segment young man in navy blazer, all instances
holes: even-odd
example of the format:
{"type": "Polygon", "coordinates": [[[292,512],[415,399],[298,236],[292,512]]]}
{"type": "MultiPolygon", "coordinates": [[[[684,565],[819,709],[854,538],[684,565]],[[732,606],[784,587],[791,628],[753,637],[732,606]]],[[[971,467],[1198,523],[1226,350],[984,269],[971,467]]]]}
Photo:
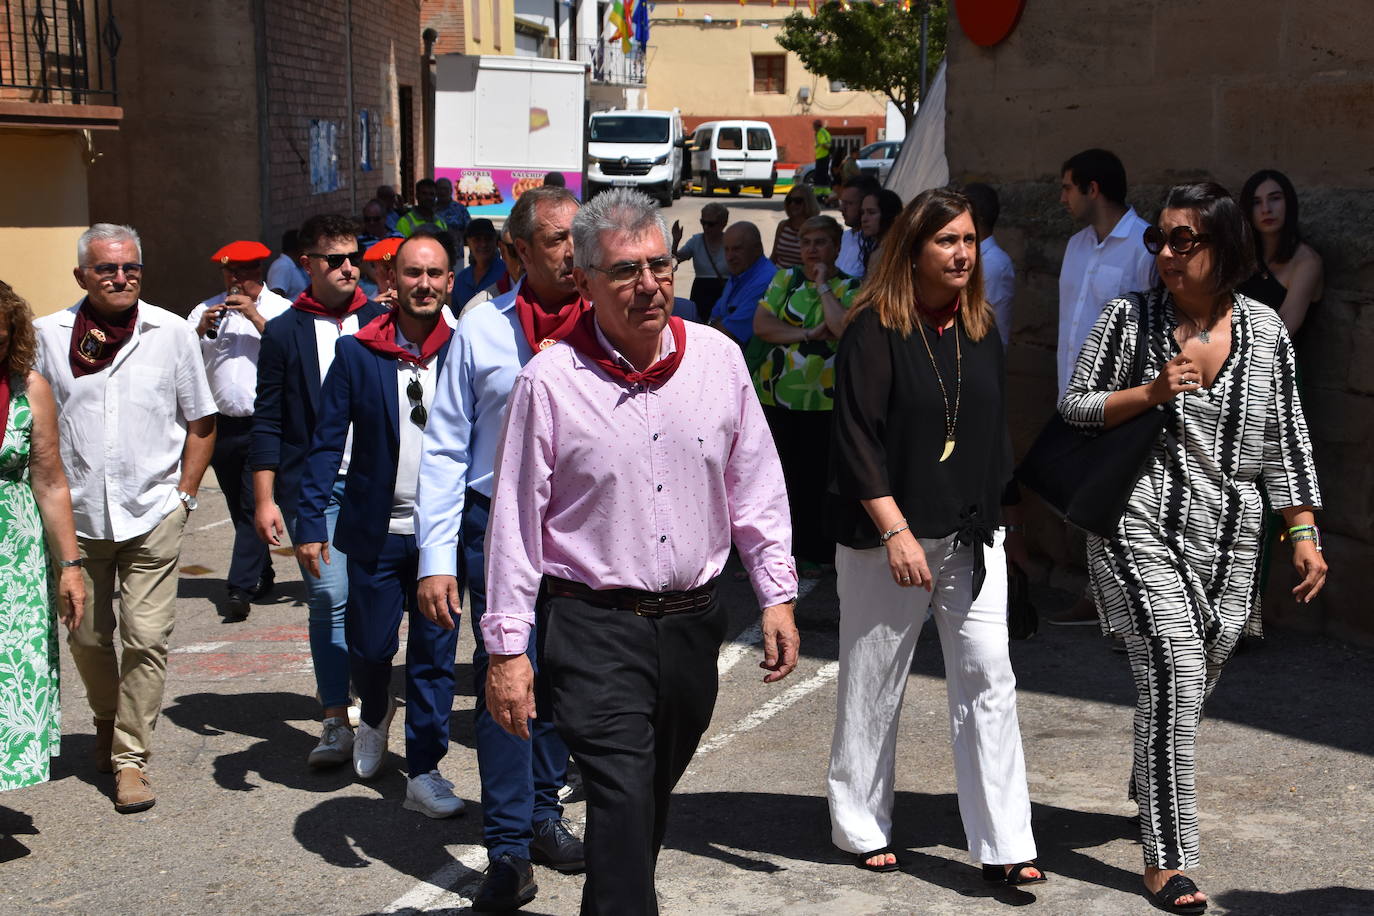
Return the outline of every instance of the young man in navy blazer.
{"type": "MultiPolygon", "coordinates": [[[[298,235],[305,251],[300,260],[310,276],[311,287],[296,298],[290,310],[268,322],[262,334],[249,461],[253,474],[257,534],[271,546],[278,546],[286,532],[296,541],[294,525],[305,458],[318,418],[322,381],[334,358],[336,343],[387,310],[383,305],[369,301],[358,285],[362,267],[355,222],[345,216],[317,215],[306,221],[298,235]]],[[[324,719],[320,743],[309,753],[308,764],[317,767],[340,765],[351,759],[353,736],[348,720],[349,663],[344,631],[348,584],[341,555],[337,566],[324,568],[317,577],[303,571],[308,593],[310,650],[324,719]]],[[[349,449],[347,445],[326,515],[331,536],[347,468],[349,449]]]]}
{"type": "Polygon", "coordinates": [[[353,683],[361,698],[361,718],[353,746],[353,766],[360,779],[375,777],[385,757],[394,705],[390,692],[391,662],[399,648],[398,631],[404,615],[410,614],[406,655],[406,765],[408,780],[405,807],[436,819],[460,813],[464,806],[437,768],[448,747],[450,713],[453,702],[457,628],[446,629],[420,614],[416,598],[418,554],[413,517],[423,432],[452,334],[441,313],[454,277],[448,252],[436,238],[416,235],[402,244],[396,255],[397,307],[337,345],[337,355],[323,385],[316,429],[303,480],[296,526],[296,555],[303,568],[318,577],[323,567],[342,563],[338,551],[345,552],[348,579],[347,638],[353,683]],[[330,553],[326,511],[351,430],[355,444],[340,506],[334,556],[330,553]]]}

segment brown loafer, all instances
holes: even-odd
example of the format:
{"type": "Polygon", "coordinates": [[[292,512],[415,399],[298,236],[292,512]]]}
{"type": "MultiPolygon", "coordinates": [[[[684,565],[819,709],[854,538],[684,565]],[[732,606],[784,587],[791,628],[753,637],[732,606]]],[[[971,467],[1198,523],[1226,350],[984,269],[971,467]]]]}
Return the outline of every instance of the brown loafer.
{"type": "Polygon", "coordinates": [[[96,730],[95,741],[92,755],[96,771],[103,773],[113,773],[112,752],[112,747],[115,723],[113,719],[92,719],[96,730]]]}
{"type": "Polygon", "coordinates": [[[118,771],[116,788],[115,809],[120,813],[134,813],[151,808],[155,803],[156,799],[145,773],[137,766],[123,768],[118,771]]]}

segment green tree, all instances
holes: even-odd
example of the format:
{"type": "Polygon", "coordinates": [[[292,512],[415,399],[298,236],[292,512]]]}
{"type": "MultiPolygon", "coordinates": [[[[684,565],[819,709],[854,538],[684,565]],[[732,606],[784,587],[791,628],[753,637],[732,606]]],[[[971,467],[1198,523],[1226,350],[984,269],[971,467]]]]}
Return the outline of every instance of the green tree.
{"type": "Polygon", "coordinates": [[[901,112],[910,130],[920,97],[920,32],[921,6],[928,3],[930,15],[928,33],[928,67],[933,75],[944,55],[946,46],[947,4],[942,0],[913,0],[908,10],[901,2],[876,0],[845,5],[833,1],[820,6],[813,17],[798,11],[785,18],[777,42],[782,48],[797,54],[806,70],[822,78],[843,81],[849,89],[885,94],[901,112]]]}

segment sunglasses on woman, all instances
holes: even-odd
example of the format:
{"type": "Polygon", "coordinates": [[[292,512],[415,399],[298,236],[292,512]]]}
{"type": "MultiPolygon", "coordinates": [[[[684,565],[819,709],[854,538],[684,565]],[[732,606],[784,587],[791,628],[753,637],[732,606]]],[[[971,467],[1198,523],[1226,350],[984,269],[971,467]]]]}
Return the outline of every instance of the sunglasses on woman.
{"type": "Polygon", "coordinates": [[[1151,226],[1143,233],[1143,245],[1151,255],[1158,255],[1166,245],[1177,255],[1186,255],[1198,246],[1210,241],[1210,235],[1197,233],[1189,226],[1176,226],[1166,234],[1163,229],[1157,226],[1151,226]]]}

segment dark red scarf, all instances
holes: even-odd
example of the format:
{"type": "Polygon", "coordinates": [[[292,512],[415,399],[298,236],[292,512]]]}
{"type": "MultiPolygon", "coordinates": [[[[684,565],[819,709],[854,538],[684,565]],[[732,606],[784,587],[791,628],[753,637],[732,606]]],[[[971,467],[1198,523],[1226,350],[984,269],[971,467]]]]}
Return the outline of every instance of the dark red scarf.
{"type": "Polygon", "coordinates": [[[641,384],[653,388],[659,387],[669,380],[682,362],[686,347],[686,334],[683,319],[671,315],[669,322],[675,345],[674,353],[659,360],[643,372],[627,370],[607,353],[597,338],[594,310],[588,309],[565,339],[571,345],[613,378],[630,385],[641,384]]]}
{"type": "Polygon", "coordinates": [[[932,311],[928,309],[918,300],[917,307],[920,319],[935,330],[938,336],[942,336],[948,323],[953,319],[960,309],[960,297],[956,296],[951,304],[942,309],[932,311]]]}
{"type": "Polygon", "coordinates": [[[357,332],[355,336],[358,341],[373,352],[382,356],[394,358],[419,366],[430,361],[450,338],[452,330],[441,316],[421,346],[418,356],[404,349],[396,343],[397,329],[397,311],[391,310],[379,316],[357,332]]]}
{"type": "Polygon", "coordinates": [[[10,362],[8,356],[0,365],[0,445],[3,445],[10,409],[10,401],[12,394],[12,384],[10,362]]]}
{"type": "Polygon", "coordinates": [[[502,295],[510,291],[514,287],[514,282],[511,278],[510,273],[507,271],[497,280],[496,285],[497,295],[502,295]]]}
{"type": "Polygon", "coordinates": [[[521,327],[532,351],[536,354],[568,336],[584,314],[589,314],[589,304],[580,296],[555,312],[548,312],[528,283],[523,283],[517,293],[515,306],[521,327]]]}
{"type": "Polygon", "coordinates": [[[367,296],[359,286],[354,292],[352,300],[346,305],[342,311],[335,309],[331,310],[317,300],[313,298],[309,289],[302,292],[292,304],[294,308],[310,314],[328,318],[336,322],[341,328],[345,317],[357,311],[366,305],[368,301],[367,296]]]}
{"type": "Polygon", "coordinates": [[[133,335],[137,319],[137,304],[111,320],[100,315],[90,305],[88,299],[84,299],[77,311],[69,351],[69,362],[74,377],[81,377],[98,372],[110,365],[119,351],[133,335]]]}

